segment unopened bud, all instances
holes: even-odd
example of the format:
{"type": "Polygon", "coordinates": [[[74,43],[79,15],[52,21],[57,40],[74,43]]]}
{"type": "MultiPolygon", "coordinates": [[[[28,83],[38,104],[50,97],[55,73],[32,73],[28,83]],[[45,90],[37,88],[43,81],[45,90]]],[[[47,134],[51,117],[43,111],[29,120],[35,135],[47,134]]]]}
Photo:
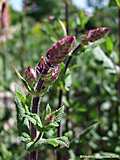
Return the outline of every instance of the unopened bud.
{"type": "Polygon", "coordinates": [[[37,76],[38,76],[42,74],[46,74],[50,67],[46,61],[46,59],[42,56],[39,63],[38,64],[35,68],[37,76]]]}
{"type": "Polygon", "coordinates": [[[73,36],[66,36],[54,44],[53,45],[51,48],[49,48],[46,54],[47,62],[51,65],[55,65],[60,63],[64,61],[65,58],[68,54],[73,48],[75,43],[76,38],[73,36]]]}
{"type": "Polygon", "coordinates": [[[45,117],[45,122],[48,123],[50,123],[54,121],[55,117],[54,115],[50,114],[51,115],[47,115],[46,119],[45,117]]]}
{"type": "Polygon", "coordinates": [[[110,32],[110,29],[106,27],[101,27],[99,28],[93,29],[88,31],[84,37],[82,41],[83,44],[85,44],[89,42],[93,42],[103,37],[110,32]]]}
{"type": "Polygon", "coordinates": [[[52,69],[51,78],[53,81],[57,80],[58,77],[60,72],[60,66],[58,65],[56,66],[52,69]]]}
{"type": "Polygon", "coordinates": [[[45,73],[42,78],[45,82],[46,83],[52,82],[56,80],[57,80],[58,77],[60,72],[60,67],[61,66],[57,65],[53,67],[50,67],[46,75],[45,73]]]}
{"type": "Polygon", "coordinates": [[[36,72],[33,68],[29,66],[30,67],[26,68],[24,72],[25,78],[28,82],[31,82],[37,78],[36,73],[36,72]]]}

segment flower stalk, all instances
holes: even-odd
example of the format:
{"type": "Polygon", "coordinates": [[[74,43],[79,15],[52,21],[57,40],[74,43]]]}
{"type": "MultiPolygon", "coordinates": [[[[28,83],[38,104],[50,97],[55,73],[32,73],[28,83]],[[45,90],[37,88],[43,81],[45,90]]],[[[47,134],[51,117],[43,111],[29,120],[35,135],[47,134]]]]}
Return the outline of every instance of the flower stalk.
{"type": "MultiPolygon", "coordinates": [[[[66,36],[57,42],[53,44],[53,46],[47,50],[45,57],[42,56],[39,63],[34,67],[36,68],[29,67],[25,69],[24,73],[25,81],[24,78],[20,76],[20,77],[25,83],[26,85],[28,82],[28,87],[32,88],[32,92],[29,93],[33,96],[32,97],[31,107],[30,111],[25,111],[25,115],[24,114],[24,109],[20,111],[23,113],[23,118],[28,113],[27,117],[29,118],[30,126],[28,127],[30,132],[30,136],[28,141],[27,142],[27,146],[29,150],[31,147],[31,145],[29,146],[29,141],[32,141],[33,146],[37,139],[38,141],[41,134],[42,134],[41,129],[43,126],[39,116],[37,115],[39,111],[40,107],[40,102],[42,97],[45,93],[50,85],[55,81],[56,81],[59,75],[60,71],[60,63],[62,63],[69,54],[70,53],[71,53],[65,65],[64,71],[64,75],[65,74],[73,55],[75,54],[87,44],[94,41],[103,36],[108,32],[108,30],[102,29],[96,30],[98,31],[94,30],[89,34],[87,33],[83,40],[82,38],[82,43],[79,44],[74,48],[76,40],[75,36],[66,36]],[[40,133],[37,137],[37,129],[38,129],[40,133]],[[96,33],[95,35],[92,33],[96,33]],[[33,116],[34,117],[29,117],[31,116],[33,116]]],[[[38,152],[37,150],[30,152],[29,160],[38,160],[38,152]]],[[[59,101],[59,107],[61,106],[62,98],[62,92],[60,92],[59,101]]],[[[19,92],[18,95],[21,101],[24,101],[24,96],[20,96],[19,92]]],[[[60,130],[58,130],[59,134],[59,138],[61,135],[60,130]]],[[[20,105],[20,110],[22,104],[18,102],[20,105]]],[[[45,138],[43,142],[46,142],[45,138]]],[[[58,121],[59,125],[60,121],[58,121]]]]}
{"type": "MultiPolygon", "coordinates": [[[[49,85],[51,81],[55,81],[58,77],[60,72],[60,68],[59,64],[64,61],[65,58],[72,49],[75,43],[75,37],[73,36],[67,36],[65,37],[57,42],[58,43],[53,44],[53,46],[49,49],[48,50],[45,57],[41,57],[41,59],[37,66],[36,65],[35,70],[29,67],[25,72],[26,78],[30,81],[31,81],[38,78],[39,79],[36,86],[35,87],[35,92],[41,92],[41,89],[43,93],[49,85]]],[[[35,96],[37,97],[33,97],[32,104],[32,113],[38,113],[38,108],[40,108],[39,101],[40,103],[40,96],[35,96]]],[[[36,129],[35,128],[33,124],[31,124],[31,135],[33,139],[35,139],[37,135],[36,129]]],[[[30,155],[30,160],[38,160],[38,155],[37,151],[33,151],[30,155]]]]}

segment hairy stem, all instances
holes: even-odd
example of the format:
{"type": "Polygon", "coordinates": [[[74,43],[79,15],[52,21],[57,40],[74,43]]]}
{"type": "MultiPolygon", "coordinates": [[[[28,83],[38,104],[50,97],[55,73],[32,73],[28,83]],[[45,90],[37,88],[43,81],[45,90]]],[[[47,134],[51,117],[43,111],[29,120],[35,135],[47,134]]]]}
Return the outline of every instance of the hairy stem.
{"type": "MultiPolygon", "coordinates": [[[[32,113],[38,113],[39,104],[40,100],[40,97],[33,97],[32,104],[32,113]]],[[[36,137],[36,131],[35,127],[31,124],[31,135],[34,140],[36,137]]]]}
{"type": "MultiPolygon", "coordinates": [[[[40,103],[40,97],[33,97],[32,104],[32,113],[38,113],[39,103],[40,105],[39,101],[40,103]]],[[[33,124],[30,124],[30,128],[31,136],[34,140],[35,139],[37,135],[37,133],[36,129],[33,124]]],[[[29,160],[38,160],[38,151],[34,151],[30,153],[30,157],[29,160]]]]}
{"type": "MultiPolygon", "coordinates": [[[[41,97],[39,96],[35,96],[37,97],[33,97],[32,102],[32,113],[36,113],[36,115],[39,111],[40,107],[41,97]]],[[[37,135],[37,131],[33,124],[30,124],[30,128],[31,136],[34,140],[35,139],[37,135]]],[[[38,160],[38,151],[34,151],[30,153],[30,157],[29,160],[38,160]]],[[[40,79],[37,84],[36,87],[35,91],[36,89],[36,91],[40,91],[43,85],[44,81],[40,79]]]]}

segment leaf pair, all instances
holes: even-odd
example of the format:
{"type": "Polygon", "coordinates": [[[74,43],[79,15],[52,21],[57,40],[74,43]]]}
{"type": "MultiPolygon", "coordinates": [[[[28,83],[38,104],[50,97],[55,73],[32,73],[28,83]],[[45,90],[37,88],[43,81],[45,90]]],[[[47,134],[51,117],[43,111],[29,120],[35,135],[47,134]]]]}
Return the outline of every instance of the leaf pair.
{"type": "Polygon", "coordinates": [[[52,138],[46,139],[42,138],[40,139],[36,142],[32,142],[32,141],[27,144],[27,150],[35,150],[40,148],[42,144],[43,145],[52,145],[54,147],[69,147],[69,141],[67,136],[61,136],[63,137],[52,138]]]}
{"type": "Polygon", "coordinates": [[[15,98],[17,113],[17,120],[18,128],[20,135],[22,132],[26,132],[26,130],[28,134],[29,130],[29,122],[30,122],[40,131],[43,126],[40,118],[37,114],[33,113],[30,112],[28,106],[26,104],[27,100],[25,95],[21,92],[18,89],[16,92],[16,98],[15,98]]]}
{"type": "Polygon", "coordinates": [[[48,104],[46,108],[46,113],[45,117],[44,121],[45,119],[45,130],[49,130],[51,128],[55,128],[59,126],[59,123],[62,119],[64,115],[64,106],[61,107],[57,110],[52,112],[51,109],[51,108],[48,104]]]}

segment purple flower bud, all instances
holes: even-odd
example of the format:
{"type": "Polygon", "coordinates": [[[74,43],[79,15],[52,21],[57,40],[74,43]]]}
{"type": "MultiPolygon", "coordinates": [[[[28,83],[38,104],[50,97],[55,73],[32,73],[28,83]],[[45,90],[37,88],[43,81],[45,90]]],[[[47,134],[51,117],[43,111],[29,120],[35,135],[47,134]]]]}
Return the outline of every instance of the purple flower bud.
{"type": "Polygon", "coordinates": [[[68,54],[73,48],[75,43],[76,38],[73,36],[66,36],[54,44],[53,45],[51,48],[49,48],[46,54],[46,57],[48,64],[53,65],[59,64],[59,63],[63,62],[63,61],[68,54]]]}
{"type": "Polygon", "coordinates": [[[55,79],[56,81],[58,77],[60,72],[60,67],[61,66],[57,65],[53,68],[52,69],[51,76],[51,80],[55,81],[55,79]]]}
{"type": "Polygon", "coordinates": [[[57,80],[58,77],[60,72],[60,65],[57,65],[53,67],[50,67],[47,73],[47,74],[42,75],[42,78],[46,83],[51,82],[57,80]]]}
{"type": "Polygon", "coordinates": [[[35,68],[37,76],[38,76],[42,74],[46,74],[50,67],[46,61],[46,59],[42,56],[39,63],[38,64],[35,68]]]}
{"type": "Polygon", "coordinates": [[[29,66],[29,67],[26,68],[24,72],[25,79],[29,82],[31,82],[35,80],[37,78],[36,73],[36,72],[33,68],[29,66]]]}
{"type": "Polygon", "coordinates": [[[36,67],[35,68],[35,69],[37,76],[43,75],[44,73],[44,75],[48,73],[48,71],[52,71],[51,66],[54,68],[55,65],[55,69],[52,74],[53,74],[53,79],[57,79],[55,77],[57,74],[57,68],[59,71],[59,67],[58,64],[60,64],[72,49],[74,47],[75,41],[75,37],[73,36],[67,36],[65,37],[54,44],[53,45],[50,49],[48,49],[46,56],[47,57],[44,57],[42,56],[40,61],[36,67]]]}
{"type": "Polygon", "coordinates": [[[102,27],[94,29],[88,31],[82,41],[83,44],[90,42],[93,42],[103,37],[108,33],[110,32],[110,29],[105,27],[102,27]]]}
{"type": "Polygon", "coordinates": [[[42,74],[40,80],[41,82],[42,80],[42,88],[40,85],[40,91],[44,94],[50,85],[55,81],[56,81],[59,75],[60,71],[60,65],[57,65],[53,67],[50,67],[46,74],[42,74]]]}

